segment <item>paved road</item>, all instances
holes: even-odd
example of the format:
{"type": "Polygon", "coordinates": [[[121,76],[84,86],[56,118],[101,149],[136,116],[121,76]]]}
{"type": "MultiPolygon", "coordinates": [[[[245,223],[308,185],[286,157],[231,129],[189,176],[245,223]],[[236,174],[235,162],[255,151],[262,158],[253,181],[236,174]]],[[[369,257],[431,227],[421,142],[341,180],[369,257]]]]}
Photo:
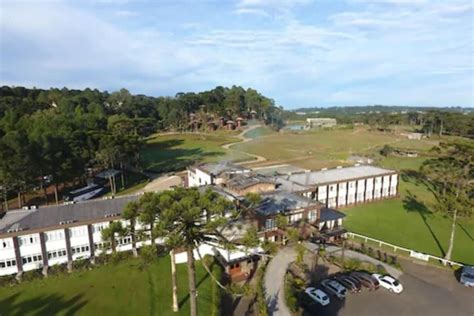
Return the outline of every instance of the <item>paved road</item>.
{"type": "Polygon", "coordinates": [[[282,249],[272,258],[267,267],[265,277],[265,284],[267,303],[269,307],[269,314],[276,316],[286,316],[290,315],[290,312],[284,301],[284,277],[288,266],[296,257],[296,251],[292,248],[287,247],[282,249]]]}

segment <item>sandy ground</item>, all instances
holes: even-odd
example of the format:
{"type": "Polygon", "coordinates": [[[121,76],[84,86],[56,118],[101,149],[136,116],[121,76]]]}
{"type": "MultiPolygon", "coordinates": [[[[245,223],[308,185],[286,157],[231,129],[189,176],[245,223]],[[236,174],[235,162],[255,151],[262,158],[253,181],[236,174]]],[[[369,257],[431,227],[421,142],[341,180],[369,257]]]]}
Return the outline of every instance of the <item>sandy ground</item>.
{"type": "Polygon", "coordinates": [[[153,180],[142,189],[143,190],[138,191],[139,193],[150,192],[156,192],[163,191],[169,189],[174,186],[182,186],[183,184],[181,177],[174,175],[172,176],[163,176],[153,180]]]}

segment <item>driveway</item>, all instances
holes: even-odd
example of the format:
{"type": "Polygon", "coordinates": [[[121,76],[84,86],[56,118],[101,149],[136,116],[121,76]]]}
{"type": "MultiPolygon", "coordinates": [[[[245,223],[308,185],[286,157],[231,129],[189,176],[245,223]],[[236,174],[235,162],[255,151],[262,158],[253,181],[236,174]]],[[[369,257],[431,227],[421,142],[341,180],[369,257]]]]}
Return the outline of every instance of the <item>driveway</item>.
{"type": "Polygon", "coordinates": [[[296,253],[294,249],[289,247],[285,247],[276,254],[269,263],[266,269],[265,278],[266,299],[269,309],[269,315],[282,316],[287,316],[291,314],[285,303],[284,296],[284,277],[288,266],[296,257],[296,253]]]}

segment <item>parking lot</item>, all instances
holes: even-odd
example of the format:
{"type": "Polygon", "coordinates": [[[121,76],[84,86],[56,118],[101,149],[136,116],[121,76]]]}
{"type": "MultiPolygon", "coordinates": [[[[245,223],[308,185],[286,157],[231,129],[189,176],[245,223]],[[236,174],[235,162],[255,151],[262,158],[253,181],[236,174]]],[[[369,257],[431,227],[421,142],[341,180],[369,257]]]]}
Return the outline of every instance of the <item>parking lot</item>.
{"type": "Polygon", "coordinates": [[[470,316],[474,315],[474,288],[467,288],[459,284],[450,270],[442,269],[415,264],[408,261],[402,263],[405,272],[399,279],[405,289],[400,295],[394,294],[381,287],[375,291],[369,291],[365,288],[361,293],[348,294],[345,300],[338,300],[334,295],[330,295],[331,303],[325,307],[313,303],[307,310],[306,315],[405,315],[449,315],[470,316]]]}

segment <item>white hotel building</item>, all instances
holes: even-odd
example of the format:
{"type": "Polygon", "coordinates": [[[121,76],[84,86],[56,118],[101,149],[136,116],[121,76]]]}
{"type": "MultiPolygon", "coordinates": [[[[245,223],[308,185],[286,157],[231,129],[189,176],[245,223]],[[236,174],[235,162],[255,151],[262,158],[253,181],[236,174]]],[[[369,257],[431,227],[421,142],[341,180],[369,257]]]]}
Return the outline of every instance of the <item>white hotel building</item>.
{"type": "Polygon", "coordinates": [[[326,170],[305,172],[283,175],[279,175],[274,178],[277,183],[280,181],[296,185],[298,189],[292,191],[318,201],[330,208],[338,208],[397,196],[398,190],[399,177],[397,171],[371,166],[354,166],[352,167],[340,168],[326,170]]]}
{"type": "MultiPolygon", "coordinates": [[[[0,276],[14,274],[21,275],[23,272],[42,268],[45,275],[49,267],[58,264],[67,264],[71,270],[73,260],[88,258],[93,260],[95,256],[103,251],[104,245],[101,238],[101,231],[113,221],[123,221],[124,227],[128,222],[120,218],[120,214],[127,203],[138,198],[137,196],[127,196],[113,199],[95,200],[73,204],[42,207],[10,211],[6,213],[0,221],[0,276]]],[[[130,236],[118,240],[117,251],[132,250],[132,241],[130,236]]],[[[137,247],[141,246],[141,242],[137,242],[137,247]]],[[[142,227],[137,223],[137,230],[142,227]]]]}

